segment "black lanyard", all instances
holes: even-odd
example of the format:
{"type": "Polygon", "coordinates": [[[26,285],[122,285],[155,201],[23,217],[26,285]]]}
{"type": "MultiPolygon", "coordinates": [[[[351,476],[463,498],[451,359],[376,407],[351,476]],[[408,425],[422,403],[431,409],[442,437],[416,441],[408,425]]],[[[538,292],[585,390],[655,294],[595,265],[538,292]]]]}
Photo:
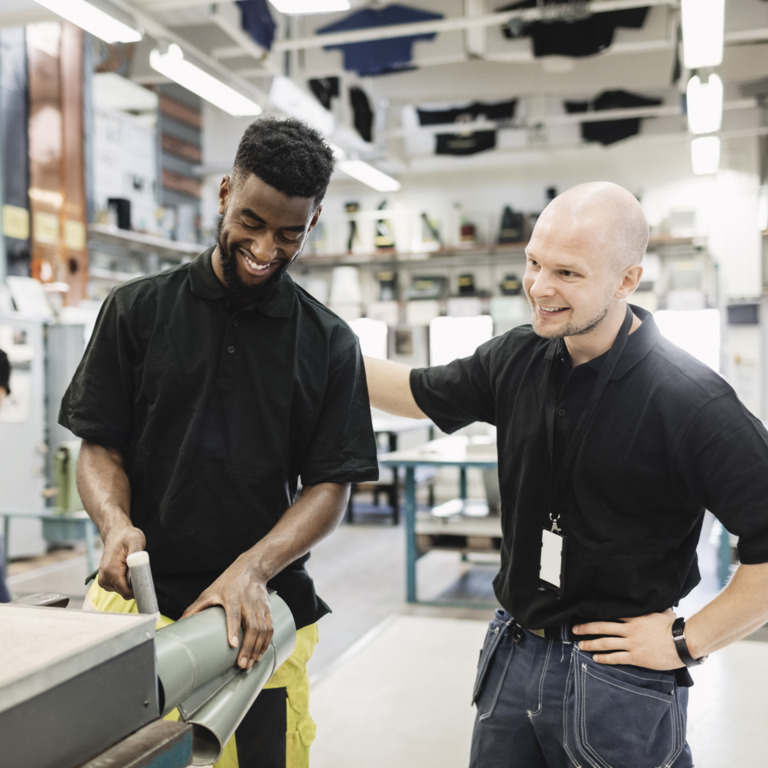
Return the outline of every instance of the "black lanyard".
{"type": "Polygon", "coordinates": [[[556,530],[559,515],[555,507],[565,494],[576,459],[597,407],[624,349],[633,320],[631,308],[627,305],[626,315],[618,334],[599,371],[588,399],[569,438],[565,452],[555,474],[554,461],[554,425],[558,394],[553,377],[555,360],[555,355],[550,359],[545,374],[545,391],[544,423],[551,465],[550,477],[552,478],[549,511],[549,518],[556,530]]]}

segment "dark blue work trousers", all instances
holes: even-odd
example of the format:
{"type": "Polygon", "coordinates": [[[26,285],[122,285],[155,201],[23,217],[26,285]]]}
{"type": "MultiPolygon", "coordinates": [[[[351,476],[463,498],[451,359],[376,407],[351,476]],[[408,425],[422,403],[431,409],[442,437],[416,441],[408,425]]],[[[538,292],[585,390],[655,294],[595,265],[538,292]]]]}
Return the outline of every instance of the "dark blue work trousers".
{"type": "Polygon", "coordinates": [[[594,663],[591,653],[580,651],[564,628],[561,639],[547,639],[520,628],[506,611],[497,610],[481,651],[473,697],[477,712],[471,748],[470,768],[692,768],[692,758],[686,739],[688,688],[678,686],[674,672],[660,672],[632,666],[611,666],[594,663]]]}

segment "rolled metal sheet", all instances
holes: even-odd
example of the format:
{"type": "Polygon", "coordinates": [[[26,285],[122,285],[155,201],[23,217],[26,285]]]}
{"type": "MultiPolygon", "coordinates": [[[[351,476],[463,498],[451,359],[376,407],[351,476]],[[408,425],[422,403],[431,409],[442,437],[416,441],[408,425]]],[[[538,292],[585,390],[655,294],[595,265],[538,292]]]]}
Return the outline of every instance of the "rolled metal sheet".
{"type": "Polygon", "coordinates": [[[239,648],[232,648],[227,639],[226,617],[223,607],[215,606],[157,630],[155,640],[161,712],[165,715],[196,690],[235,665],[239,648]]]}
{"type": "Polygon", "coordinates": [[[163,715],[178,707],[183,720],[193,725],[193,745],[192,764],[205,765],[217,760],[223,748],[274,671],[292,654],[296,640],[296,628],[290,609],[274,591],[270,596],[274,633],[269,647],[263,658],[248,671],[238,670],[233,676],[239,649],[229,646],[224,608],[215,606],[157,630],[155,640],[160,707],[163,715]]]}
{"type": "Polygon", "coordinates": [[[218,760],[226,743],[231,737],[257,697],[276,669],[289,658],[295,646],[296,632],[293,618],[287,606],[277,595],[272,594],[272,612],[275,631],[267,653],[248,671],[242,670],[192,714],[184,719],[193,726],[192,765],[207,765],[218,760]]]}

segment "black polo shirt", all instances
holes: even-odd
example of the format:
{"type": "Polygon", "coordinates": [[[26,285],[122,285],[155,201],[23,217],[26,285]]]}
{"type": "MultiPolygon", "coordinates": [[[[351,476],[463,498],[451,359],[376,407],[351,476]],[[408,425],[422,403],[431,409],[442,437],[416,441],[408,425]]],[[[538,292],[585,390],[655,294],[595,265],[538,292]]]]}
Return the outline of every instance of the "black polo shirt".
{"type": "Polygon", "coordinates": [[[502,517],[501,568],[493,583],[499,603],[527,627],[540,627],[598,619],[609,620],[663,610],[677,604],[699,581],[696,551],[705,508],[711,510],[738,539],[739,560],[750,564],[768,562],[768,434],[762,424],[742,406],[730,385],[709,368],[663,338],[646,310],[632,308],[644,322],[629,338],[594,413],[563,492],[552,501],[567,539],[563,594],[541,588],[538,580],[542,528],[547,527],[554,474],[605,356],[571,370],[564,342],[540,338],[526,325],[486,342],[470,357],[439,367],[413,370],[410,384],[420,408],[448,433],[475,421],[484,421],[497,426],[502,517]],[[548,397],[555,415],[551,453],[543,422],[548,397]]]}
{"type": "MultiPolygon", "coordinates": [[[[122,450],[131,486],[131,521],[145,533],[160,607],[166,615],[176,619],[237,557],[265,536],[295,499],[299,478],[304,485],[353,482],[377,478],[378,466],[363,364],[356,335],[343,321],[284,275],[275,291],[254,305],[242,306],[218,280],[211,266],[212,248],[189,263],[163,273],[131,281],[113,290],[103,305],[92,337],[62,403],[59,422],[83,439],[122,450]]],[[[269,582],[289,605],[299,628],[328,612],[305,569],[306,555],[269,582]]]]}

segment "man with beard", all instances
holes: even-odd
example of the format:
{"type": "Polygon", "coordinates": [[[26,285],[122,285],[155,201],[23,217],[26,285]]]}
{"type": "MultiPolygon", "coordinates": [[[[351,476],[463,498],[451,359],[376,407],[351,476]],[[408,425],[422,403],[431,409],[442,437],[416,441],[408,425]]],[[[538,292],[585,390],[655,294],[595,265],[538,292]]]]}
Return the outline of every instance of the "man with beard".
{"type": "Polygon", "coordinates": [[[473,355],[443,366],[410,370],[391,362],[365,359],[372,405],[415,418],[427,416],[448,433],[479,420],[497,426],[502,530],[501,564],[493,585],[499,604],[481,652],[473,695],[477,710],[470,760],[472,768],[570,768],[574,766],[692,766],[685,737],[688,671],[713,652],[749,634],[768,620],[768,433],[718,374],[660,336],[650,313],[627,302],[641,278],[649,228],[637,199],[616,184],[597,182],[576,186],[553,200],[540,215],[526,249],[524,287],[532,308],[532,325],[520,326],[481,345],[473,355]],[[723,592],[686,621],[672,610],[699,582],[696,551],[706,508],[738,537],[739,566],[723,592]]]}
{"type": "Polygon", "coordinates": [[[238,665],[247,670],[265,654],[273,634],[268,590],[275,590],[291,609],[298,631],[295,654],[278,669],[237,730],[218,765],[267,768],[306,766],[315,728],[308,712],[307,663],[317,639],[316,622],[330,609],[317,595],[305,566],[311,547],[332,532],[344,515],[351,483],[376,478],[378,469],[363,367],[357,337],[345,323],[294,283],[286,270],[298,257],[321,212],[321,204],[333,170],[333,152],[318,133],[297,120],[266,117],[251,123],[240,141],[231,174],[220,181],[218,242],[187,265],[118,286],[105,301],[90,341],[62,402],[59,421],[83,440],[78,463],[78,488],[86,510],[99,528],[104,547],[97,579],[85,602],[99,610],[136,610],[127,576],[126,556],[142,549],[149,553],[156,593],[164,622],[186,617],[216,604],[224,607],[230,645],[239,646],[238,665]]]}

